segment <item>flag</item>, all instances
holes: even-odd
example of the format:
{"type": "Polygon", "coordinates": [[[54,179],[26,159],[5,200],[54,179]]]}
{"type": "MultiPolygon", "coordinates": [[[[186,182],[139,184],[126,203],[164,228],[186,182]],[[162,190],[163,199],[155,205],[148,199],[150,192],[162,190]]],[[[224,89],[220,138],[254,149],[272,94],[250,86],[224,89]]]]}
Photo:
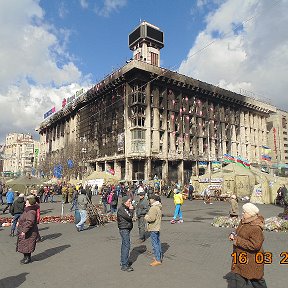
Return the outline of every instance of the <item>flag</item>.
{"type": "Polygon", "coordinates": [[[271,156],[263,154],[262,156],[261,154],[261,159],[265,161],[271,161],[272,157],[271,159],[271,156]]]}
{"type": "Polygon", "coordinates": [[[243,158],[240,156],[238,156],[237,159],[237,164],[241,164],[240,165],[245,167],[246,168],[250,168],[250,164],[248,160],[243,158]]]}
{"type": "Polygon", "coordinates": [[[229,154],[224,154],[223,157],[225,162],[235,162],[235,157],[229,154]]]}

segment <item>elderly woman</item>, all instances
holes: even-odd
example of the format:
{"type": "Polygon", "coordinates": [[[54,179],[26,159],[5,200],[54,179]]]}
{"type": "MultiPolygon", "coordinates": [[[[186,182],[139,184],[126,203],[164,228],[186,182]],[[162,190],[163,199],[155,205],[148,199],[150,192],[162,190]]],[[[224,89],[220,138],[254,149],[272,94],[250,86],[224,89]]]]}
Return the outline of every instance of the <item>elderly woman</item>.
{"type": "Polygon", "coordinates": [[[233,288],[245,287],[250,282],[253,287],[262,288],[260,287],[267,288],[265,280],[263,279],[264,273],[264,263],[257,261],[256,256],[257,253],[264,253],[262,246],[264,239],[263,233],[264,219],[259,213],[259,209],[252,203],[247,203],[243,205],[243,211],[241,220],[236,232],[230,234],[229,240],[233,241],[232,266],[231,271],[234,275],[233,288]]]}
{"type": "Polygon", "coordinates": [[[31,262],[31,253],[34,252],[36,245],[36,241],[39,233],[37,223],[37,210],[36,201],[35,197],[28,197],[25,204],[24,212],[19,219],[18,224],[19,222],[18,229],[18,238],[16,251],[24,254],[24,258],[19,262],[22,264],[27,264],[31,262]]]}

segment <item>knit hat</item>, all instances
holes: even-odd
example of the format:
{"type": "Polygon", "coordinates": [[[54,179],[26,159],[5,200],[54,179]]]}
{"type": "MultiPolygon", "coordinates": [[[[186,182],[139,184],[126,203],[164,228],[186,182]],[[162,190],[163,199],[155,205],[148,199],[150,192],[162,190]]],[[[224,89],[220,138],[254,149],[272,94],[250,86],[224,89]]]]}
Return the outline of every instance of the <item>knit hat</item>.
{"type": "Polygon", "coordinates": [[[37,198],[28,196],[27,199],[30,205],[35,205],[36,203],[36,199],[37,198]]]}
{"type": "Polygon", "coordinates": [[[126,203],[130,198],[129,196],[123,196],[122,199],[122,203],[126,203]]]}
{"type": "Polygon", "coordinates": [[[248,214],[252,216],[254,216],[258,214],[259,212],[259,211],[258,207],[251,203],[247,203],[245,204],[244,204],[242,208],[244,212],[245,211],[248,214]]]}

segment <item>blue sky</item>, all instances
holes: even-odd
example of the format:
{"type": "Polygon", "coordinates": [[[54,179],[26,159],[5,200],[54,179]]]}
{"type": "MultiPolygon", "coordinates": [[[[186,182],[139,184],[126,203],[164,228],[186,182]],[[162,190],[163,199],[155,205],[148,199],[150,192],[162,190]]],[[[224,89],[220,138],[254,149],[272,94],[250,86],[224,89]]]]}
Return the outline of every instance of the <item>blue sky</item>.
{"type": "Polygon", "coordinates": [[[35,133],[35,129],[43,120],[43,114],[54,106],[59,110],[63,98],[71,96],[83,87],[87,89],[102,79],[114,69],[124,65],[126,60],[131,58],[132,54],[128,47],[128,35],[143,19],[159,27],[164,33],[165,46],[161,51],[161,66],[209,83],[271,103],[284,110],[288,110],[288,77],[288,0],[160,0],[6,0],[0,0],[0,36],[2,40],[0,44],[0,144],[4,140],[7,133],[12,132],[35,133]]]}
{"type": "Polygon", "coordinates": [[[107,14],[104,13],[105,7],[105,1],[86,1],[88,7],[84,9],[79,0],[65,1],[57,1],[45,0],[40,3],[46,13],[45,18],[49,22],[54,24],[57,30],[66,29],[70,33],[67,49],[75,58],[75,62],[81,71],[85,74],[92,74],[92,81],[100,80],[105,75],[110,72],[114,67],[121,66],[131,57],[132,53],[128,47],[128,35],[141,21],[145,20],[157,26],[165,32],[165,46],[161,53],[162,65],[176,69],[188,53],[199,31],[204,28],[204,22],[205,16],[209,10],[204,6],[202,10],[197,5],[197,1],[175,1],[171,0],[161,1],[150,0],[144,1],[110,1],[110,3],[118,3],[115,9],[110,9],[106,5],[107,14]],[[97,6],[103,13],[97,12],[97,6]]]}

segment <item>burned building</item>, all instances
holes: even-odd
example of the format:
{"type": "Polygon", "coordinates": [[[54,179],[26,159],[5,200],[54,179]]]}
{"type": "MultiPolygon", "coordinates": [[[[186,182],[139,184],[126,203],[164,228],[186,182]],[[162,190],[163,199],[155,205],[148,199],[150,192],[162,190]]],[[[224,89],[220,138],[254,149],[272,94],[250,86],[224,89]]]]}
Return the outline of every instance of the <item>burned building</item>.
{"type": "Polygon", "coordinates": [[[74,162],[79,168],[78,174],[89,166],[89,170],[104,170],[113,169],[119,178],[128,180],[137,179],[152,179],[155,175],[165,180],[187,182],[193,172],[197,173],[197,163],[203,162],[221,161],[225,153],[245,158],[254,163],[260,163],[261,146],[267,143],[266,121],[270,112],[275,111],[275,106],[223,89],[160,67],[160,50],[164,45],[163,31],[147,22],[142,22],[129,36],[129,46],[133,53],[133,60],[104,79],[54,115],[49,120],[42,123],[39,129],[43,151],[42,160],[49,159],[50,164],[62,161],[65,170],[65,160],[79,156],[74,162]]]}

